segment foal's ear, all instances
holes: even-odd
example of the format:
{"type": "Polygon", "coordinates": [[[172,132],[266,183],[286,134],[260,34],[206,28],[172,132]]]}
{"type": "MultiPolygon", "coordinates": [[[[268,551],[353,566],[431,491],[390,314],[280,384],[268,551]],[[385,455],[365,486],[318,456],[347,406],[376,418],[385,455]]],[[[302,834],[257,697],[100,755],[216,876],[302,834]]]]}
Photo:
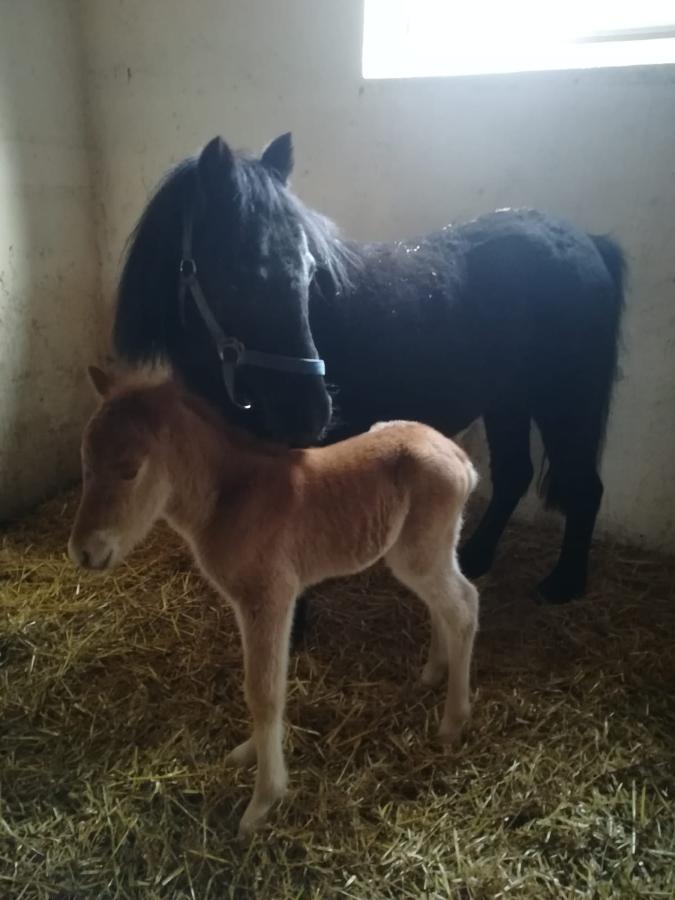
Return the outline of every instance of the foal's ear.
{"type": "Polygon", "coordinates": [[[89,366],[87,370],[89,378],[97,394],[101,397],[105,397],[109,392],[113,383],[113,379],[107,373],[97,366],[89,366]]]}
{"type": "Polygon", "coordinates": [[[203,149],[198,160],[198,171],[201,182],[208,193],[222,191],[225,187],[231,173],[234,162],[234,155],[226,143],[220,136],[215,136],[203,149]]]}
{"type": "Polygon", "coordinates": [[[277,178],[282,184],[286,184],[294,166],[292,137],[291,133],[287,132],[278,137],[269,144],[262,153],[261,162],[269,172],[277,178]]]}

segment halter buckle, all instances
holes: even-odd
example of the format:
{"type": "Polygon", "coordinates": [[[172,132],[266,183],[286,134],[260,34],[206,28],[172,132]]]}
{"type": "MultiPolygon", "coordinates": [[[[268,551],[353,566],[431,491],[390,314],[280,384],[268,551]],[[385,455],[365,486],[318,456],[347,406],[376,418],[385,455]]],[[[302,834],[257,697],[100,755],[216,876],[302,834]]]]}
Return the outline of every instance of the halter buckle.
{"type": "Polygon", "coordinates": [[[217,350],[221,363],[229,366],[236,367],[240,364],[245,352],[244,344],[235,338],[229,337],[226,341],[219,344],[217,350]]]}
{"type": "Polygon", "coordinates": [[[185,257],[180,260],[179,273],[184,280],[188,280],[196,277],[197,269],[196,261],[193,258],[185,257]]]}

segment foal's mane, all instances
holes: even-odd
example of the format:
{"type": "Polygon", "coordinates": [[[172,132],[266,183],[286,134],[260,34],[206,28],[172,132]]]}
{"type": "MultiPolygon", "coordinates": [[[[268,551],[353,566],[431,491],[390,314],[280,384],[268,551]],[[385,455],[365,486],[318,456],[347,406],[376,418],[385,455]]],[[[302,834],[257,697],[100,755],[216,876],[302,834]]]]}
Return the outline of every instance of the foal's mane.
{"type": "MultiPolygon", "coordinates": [[[[132,363],[165,358],[168,332],[178,325],[178,268],[181,252],[181,234],[186,217],[195,213],[205,201],[198,173],[198,156],[183,160],[167,173],[157,188],[127,241],[118,292],[114,339],[118,352],[132,363]]],[[[350,272],[358,263],[358,257],[340,238],[336,227],[329,219],[307,207],[258,160],[236,153],[230,174],[238,229],[222,237],[232,246],[245,248],[247,242],[269,243],[271,234],[297,242],[296,230],[290,224],[302,227],[322,278],[314,282],[338,294],[350,288],[350,272]]]]}

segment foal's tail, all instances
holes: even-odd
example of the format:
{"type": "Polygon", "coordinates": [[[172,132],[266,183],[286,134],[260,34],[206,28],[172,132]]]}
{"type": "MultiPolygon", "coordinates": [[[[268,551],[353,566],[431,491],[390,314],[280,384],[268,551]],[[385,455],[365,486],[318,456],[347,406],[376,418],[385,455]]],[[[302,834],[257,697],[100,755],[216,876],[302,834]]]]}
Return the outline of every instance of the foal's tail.
{"type": "Polygon", "coordinates": [[[467,480],[468,484],[467,499],[475,490],[479,482],[479,475],[471,460],[467,454],[466,467],[467,480]]]}

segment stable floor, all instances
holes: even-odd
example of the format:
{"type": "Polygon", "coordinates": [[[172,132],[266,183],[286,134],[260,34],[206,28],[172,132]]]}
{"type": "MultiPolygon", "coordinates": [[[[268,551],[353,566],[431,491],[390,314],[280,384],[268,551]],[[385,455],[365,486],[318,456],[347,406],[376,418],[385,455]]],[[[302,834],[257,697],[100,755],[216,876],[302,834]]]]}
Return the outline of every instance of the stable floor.
{"type": "Polygon", "coordinates": [[[557,536],[522,526],[511,527],[492,576],[482,580],[481,626],[474,663],[475,715],[460,747],[446,751],[434,739],[442,693],[416,684],[428,637],[423,608],[380,570],[315,590],[307,648],[292,660],[288,708],[291,791],[250,846],[238,843],[233,834],[252,787],[252,773],[225,770],[224,755],[248,733],[241,687],[241,655],[233,617],[195,572],[185,552],[164,528],[113,575],[86,575],[74,570],[64,553],[77,497],[68,494],[3,534],[0,563],[0,896],[4,898],[320,898],[675,897],[675,562],[615,545],[596,545],[591,593],[584,601],[562,608],[535,607],[528,592],[556,556],[557,536]]]}

